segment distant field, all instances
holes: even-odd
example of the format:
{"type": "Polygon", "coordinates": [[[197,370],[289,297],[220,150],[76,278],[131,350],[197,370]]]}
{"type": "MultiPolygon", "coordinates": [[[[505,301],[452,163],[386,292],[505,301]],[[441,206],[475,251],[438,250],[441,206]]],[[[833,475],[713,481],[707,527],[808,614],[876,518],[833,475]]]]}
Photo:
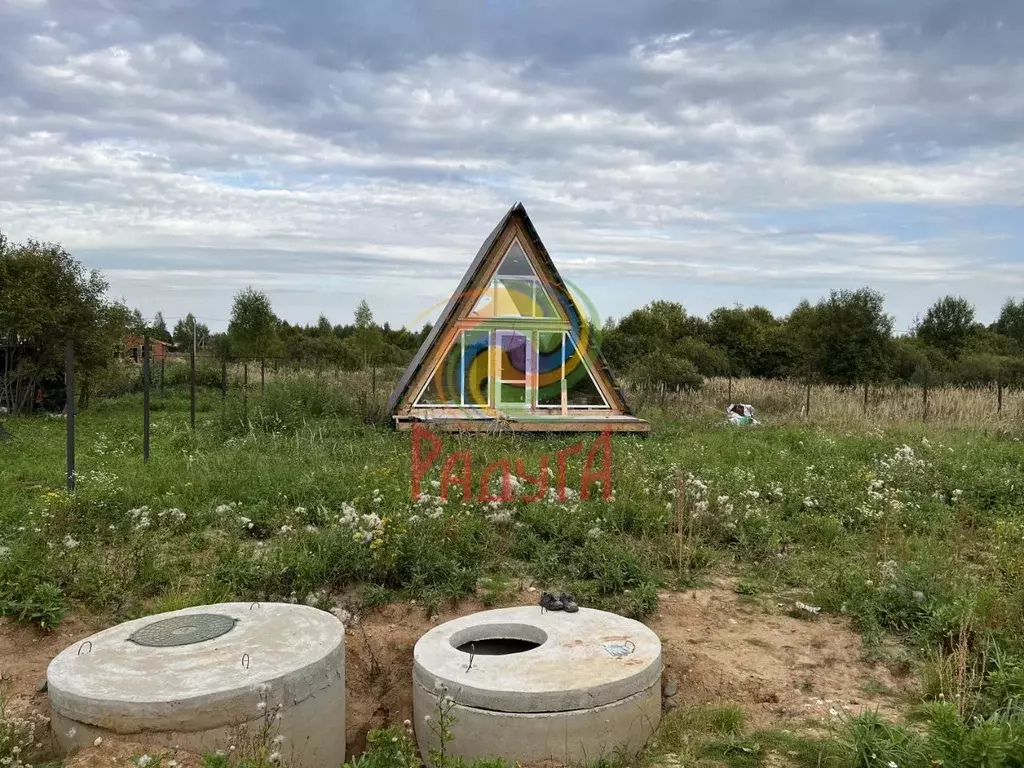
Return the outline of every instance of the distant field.
{"type": "MultiPolygon", "coordinates": [[[[642,414],[654,423],[649,438],[613,437],[613,500],[548,499],[530,504],[439,501],[438,465],[426,479],[427,500],[415,505],[410,498],[410,437],[364,423],[380,412],[351,379],[278,373],[260,395],[258,373],[243,405],[236,387],[224,403],[215,388],[201,390],[195,434],[188,429],[188,400],[180,388],[153,400],[152,457],[147,467],[141,461],[141,396],[96,401],[78,420],[78,491],[64,492],[64,421],[59,418],[6,419],[14,439],[0,445],[0,612],[50,628],[67,616],[103,616],[104,622],[220,600],[297,600],[362,612],[389,602],[414,600],[429,613],[450,610],[453,600],[471,595],[489,605],[502,603],[528,585],[574,592],[582,603],[652,620],[659,612],[659,596],[726,579],[739,594],[809,620],[818,615],[796,602],[848,620],[864,639],[864,657],[904,663],[918,675],[919,701],[948,702],[968,733],[974,716],[1017,725],[988,737],[1022,745],[1020,701],[1024,694],[1024,450],[1019,441],[1020,394],[1009,395],[995,418],[995,392],[935,394],[931,423],[903,414],[898,399],[873,400],[863,415],[863,393],[817,390],[809,422],[799,419],[800,387],[734,380],[733,400],[753,403],[766,423],[753,429],[723,426],[724,382],[712,382],[701,396],[671,395],[662,409],[649,395],[642,414]]],[[[730,726],[736,739],[762,739],[761,758],[774,748],[792,765],[887,765],[848,759],[856,739],[874,739],[875,754],[898,754],[884,739],[914,738],[921,761],[938,753],[924,731],[888,731],[851,720],[822,742],[820,730],[810,729],[799,743],[730,726]]],[[[649,759],[671,751],[686,765],[760,765],[719,746],[724,735],[693,709],[667,719],[665,742],[649,759]],[[673,717],[689,718],[696,741],[672,735],[673,717]]],[[[446,436],[446,451],[471,450],[475,484],[487,463],[522,457],[526,475],[537,476],[542,454],[551,457],[580,438],[446,436]]],[[[582,458],[568,462],[568,487],[578,493],[582,458]]],[[[897,765],[926,765],[907,751],[897,765]]],[[[385,401],[390,384],[382,374],[378,401],[385,401]]]]}

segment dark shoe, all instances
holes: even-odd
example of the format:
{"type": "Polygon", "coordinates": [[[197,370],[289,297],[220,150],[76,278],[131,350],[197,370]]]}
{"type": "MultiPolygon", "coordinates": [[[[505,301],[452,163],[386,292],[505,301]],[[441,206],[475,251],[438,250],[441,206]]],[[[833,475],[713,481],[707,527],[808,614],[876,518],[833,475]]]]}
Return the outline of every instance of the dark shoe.
{"type": "Polygon", "coordinates": [[[558,600],[561,604],[565,612],[570,613],[578,612],[579,608],[573,597],[564,593],[559,596],[558,600]]]}
{"type": "Polygon", "coordinates": [[[540,605],[543,609],[554,611],[558,611],[562,610],[564,606],[560,599],[549,593],[545,592],[541,594],[540,605]]]}

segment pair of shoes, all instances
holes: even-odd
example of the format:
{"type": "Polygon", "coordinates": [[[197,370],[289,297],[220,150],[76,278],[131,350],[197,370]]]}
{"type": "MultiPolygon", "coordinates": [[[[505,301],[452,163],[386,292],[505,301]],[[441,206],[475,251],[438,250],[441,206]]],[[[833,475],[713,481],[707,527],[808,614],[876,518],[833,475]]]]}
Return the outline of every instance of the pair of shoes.
{"type": "Polygon", "coordinates": [[[540,599],[540,605],[543,609],[553,611],[559,611],[563,609],[563,604],[559,598],[552,594],[547,592],[543,592],[540,599]]]}
{"type": "Polygon", "coordinates": [[[554,611],[563,610],[568,613],[573,613],[578,612],[579,608],[573,597],[563,592],[558,596],[545,592],[541,594],[540,604],[543,609],[554,611]]]}

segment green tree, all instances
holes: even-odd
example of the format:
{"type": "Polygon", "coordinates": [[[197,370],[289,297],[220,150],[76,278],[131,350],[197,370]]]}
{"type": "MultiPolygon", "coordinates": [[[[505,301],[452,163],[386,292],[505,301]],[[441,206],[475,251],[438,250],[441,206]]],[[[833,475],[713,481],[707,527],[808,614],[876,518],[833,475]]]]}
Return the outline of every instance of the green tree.
{"type": "Polygon", "coordinates": [[[193,349],[193,335],[195,336],[195,348],[204,348],[210,339],[210,329],[204,324],[200,322],[189,312],[184,319],[179,319],[174,328],[173,339],[175,346],[180,350],[188,352],[193,349]]]}
{"type": "Polygon", "coordinates": [[[660,390],[660,399],[662,406],[667,393],[675,391],[696,391],[702,388],[704,380],[691,361],[668,354],[660,349],[646,355],[634,365],[630,375],[634,382],[643,388],[660,390]]]}
{"type": "Polygon", "coordinates": [[[618,370],[630,370],[643,358],[654,351],[670,349],[683,338],[705,336],[707,323],[699,318],[688,316],[683,307],[679,303],[659,300],[651,303],[626,315],[615,325],[609,322],[602,331],[602,350],[611,365],[618,370]]]}
{"type": "Polygon", "coordinates": [[[831,292],[829,297],[812,306],[806,301],[801,302],[788,319],[786,330],[799,356],[792,373],[800,376],[810,369],[828,383],[848,384],[880,380],[890,368],[893,320],[884,310],[884,296],[866,287],[855,291],[844,290],[831,292]]]}
{"type": "Polygon", "coordinates": [[[210,335],[208,342],[209,349],[212,349],[218,360],[228,361],[231,356],[230,339],[227,333],[215,333],[210,335]]]}
{"type": "Polygon", "coordinates": [[[925,317],[917,326],[915,335],[926,343],[942,351],[948,358],[955,359],[959,357],[971,339],[975,328],[975,308],[966,300],[957,296],[945,296],[930,307],[926,313],[925,317]]]}
{"type": "Polygon", "coordinates": [[[367,301],[363,298],[355,311],[355,322],[356,328],[353,338],[356,348],[362,359],[363,367],[371,363],[375,363],[384,346],[381,331],[374,323],[373,315],[367,301]]]}
{"type": "Polygon", "coordinates": [[[691,362],[700,374],[706,377],[723,376],[729,375],[732,370],[732,366],[728,353],[724,350],[712,347],[706,342],[696,337],[686,337],[676,342],[670,353],[675,356],[691,362]]]}
{"type": "Polygon", "coordinates": [[[149,332],[154,339],[160,340],[168,343],[172,342],[172,335],[168,329],[165,319],[161,311],[157,311],[154,320],[149,332]]]}
{"type": "Polygon", "coordinates": [[[235,295],[228,332],[233,348],[239,356],[251,358],[264,358],[271,354],[276,345],[278,320],[273,311],[270,300],[266,293],[249,287],[235,295]]]}
{"type": "Polygon", "coordinates": [[[708,319],[707,340],[713,346],[726,352],[731,362],[731,374],[736,375],[748,374],[758,377],[771,377],[780,375],[791,363],[792,353],[782,332],[783,323],[766,308],[758,306],[746,308],[737,306],[733,308],[720,308],[711,312],[708,319]]]}
{"type": "Polygon", "coordinates": [[[373,313],[368,303],[365,299],[361,299],[355,311],[355,323],[357,328],[362,329],[368,328],[372,326],[374,322],[373,313]]]}
{"type": "Polygon", "coordinates": [[[1011,298],[1004,303],[994,329],[999,333],[1013,339],[1019,344],[1024,346],[1024,299],[1016,302],[1011,298]]]}
{"type": "MultiPolygon", "coordinates": [[[[143,325],[141,316],[120,304],[112,304],[105,299],[107,284],[98,270],[87,272],[61,245],[30,240],[22,244],[12,244],[0,232],[0,339],[5,349],[2,359],[2,400],[15,411],[29,410],[39,389],[59,391],[64,369],[65,346],[68,339],[74,345],[76,368],[84,387],[88,387],[89,374],[113,362],[123,338],[135,324],[143,325]]],[[[54,400],[63,401],[62,397],[54,393],[54,400]]]]}

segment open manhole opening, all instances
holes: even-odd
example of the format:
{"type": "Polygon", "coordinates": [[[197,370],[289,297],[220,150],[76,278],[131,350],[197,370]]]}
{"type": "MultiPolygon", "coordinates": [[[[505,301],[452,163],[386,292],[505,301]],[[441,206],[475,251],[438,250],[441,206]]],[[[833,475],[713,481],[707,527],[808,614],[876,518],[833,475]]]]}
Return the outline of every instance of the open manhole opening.
{"type": "Polygon", "coordinates": [[[496,656],[522,653],[538,647],[542,644],[531,641],[511,638],[488,638],[483,640],[466,642],[456,648],[463,653],[485,656],[496,656]]]}
{"type": "Polygon", "coordinates": [[[451,645],[460,652],[484,656],[495,656],[519,654],[538,648],[547,641],[547,634],[540,628],[525,624],[494,624],[468,627],[453,634],[451,638],[451,645]]]}

